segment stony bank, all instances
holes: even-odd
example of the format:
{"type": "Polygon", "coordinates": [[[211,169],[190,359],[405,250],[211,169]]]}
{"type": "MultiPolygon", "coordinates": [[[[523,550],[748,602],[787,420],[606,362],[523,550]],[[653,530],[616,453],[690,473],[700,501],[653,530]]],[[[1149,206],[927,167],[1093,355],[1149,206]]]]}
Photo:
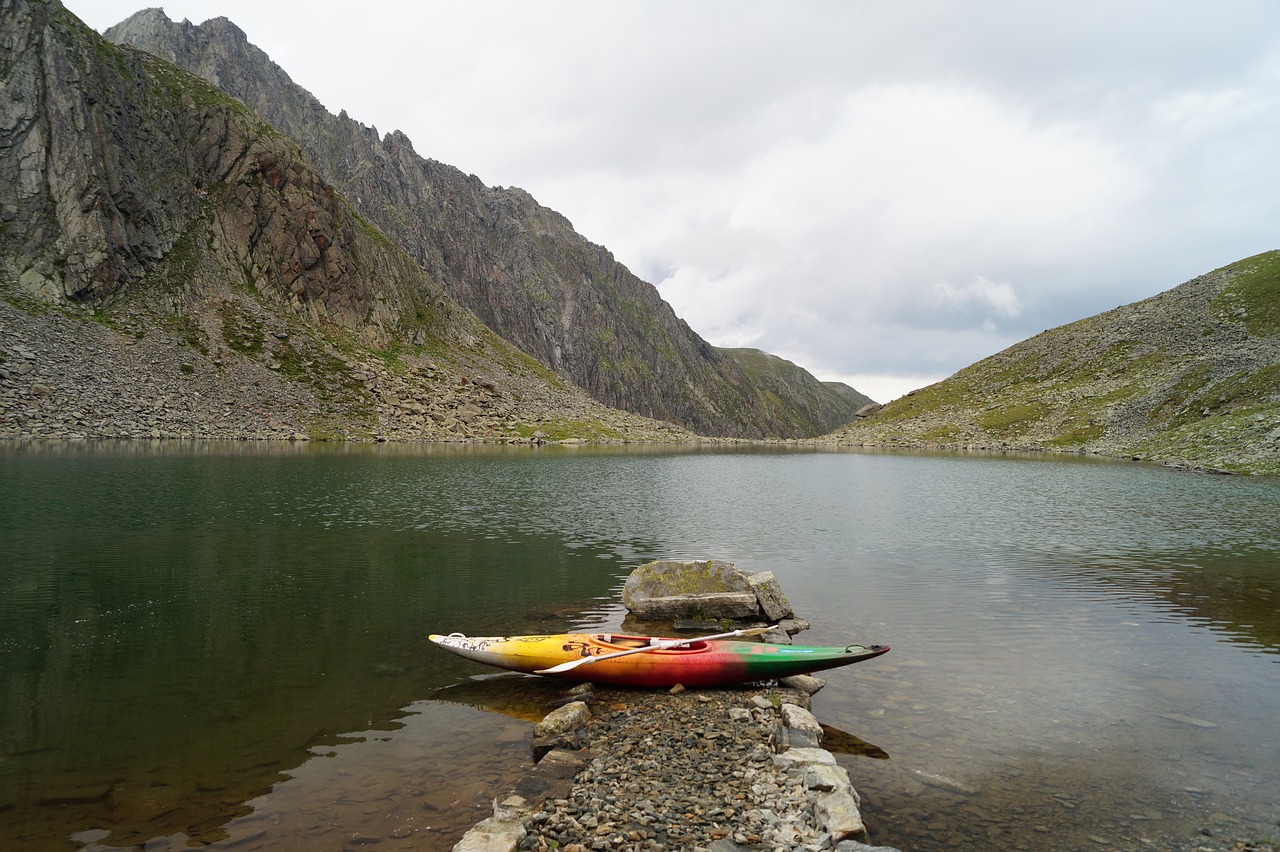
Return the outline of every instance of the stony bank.
{"type": "MultiPolygon", "coordinates": [[[[549,716],[534,732],[534,754],[549,748],[536,768],[511,793],[495,799],[495,815],[472,830],[454,848],[460,852],[509,852],[513,850],[757,850],[839,850],[843,852],[867,852],[868,831],[859,809],[861,803],[847,773],[821,745],[823,729],[810,712],[807,689],[784,685],[682,691],[598,690],[588,685],[579,688],[581,697],[549,716]]],[[[814,677],[800,681],[813,690],[814,677]]]]}

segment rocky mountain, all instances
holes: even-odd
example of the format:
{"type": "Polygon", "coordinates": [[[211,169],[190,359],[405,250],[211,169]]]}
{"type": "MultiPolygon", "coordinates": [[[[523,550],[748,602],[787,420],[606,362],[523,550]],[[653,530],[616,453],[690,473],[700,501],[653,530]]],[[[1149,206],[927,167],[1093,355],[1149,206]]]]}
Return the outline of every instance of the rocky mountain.
{"type": "Polygon", "coordinates": [[[149,51],[213,83],[260,114],[305,149],[320,173],[454,298],[501,336],[607,405],[681,424],[701,434],[760,438],[814,436],[851,421],[860,404],[846,390],[825,386],[799,368],[768,376],[763,383],[734,356],[708,344],[676,316],[654,287],[633,275],[606,250],[580,236],[565,217],[538,204],[528,193],[516,188],[490,187],[450,166],[417,155],[409,139],[398,131],[382,136],[343,113],[332,115],[224,17],[198,24],[172,22],[160,9],[147,9],[107,31],[108,39],[149,51]]]}
{"type": "Polygon", "coordinates": [[[837,418],[843,423],[849,422],[858,410],[874,401],[844,383],[820,382],[804,369],[789,361],[757,349],[745,348],[721,348],[720,352],[737,363],[758,391],[759,405],[766,410],[775,410],[778,417],[785,417],[794,421],[808,434],[818,434],[831,430],[827,423],[837,418]],[[835,409],[832,404],[832,395],[842,397],[844,404],[835,409]]]}
{"type": "Polygon", "coordinates": [[[828,438],[835,443],[1086,452],[1142,458],[1212,470],[1280,474],[1280,251],[1271,251],[1216,270],[1153,297],[1047,331],[966,368],[946,379],[870,412],[828,438]]]}
{"type": "Polygon", "coordinates": [[[392,244],[339,190],[321,177],[299,147],[238,100],[149,53],[111,44],[51,0],[0,0],[0,396],[0,434],[11,436],[129,436],[504,438],[680,438],[683,430],[605,408],[499,338],[447,294],[432,274],[392,244]]]}

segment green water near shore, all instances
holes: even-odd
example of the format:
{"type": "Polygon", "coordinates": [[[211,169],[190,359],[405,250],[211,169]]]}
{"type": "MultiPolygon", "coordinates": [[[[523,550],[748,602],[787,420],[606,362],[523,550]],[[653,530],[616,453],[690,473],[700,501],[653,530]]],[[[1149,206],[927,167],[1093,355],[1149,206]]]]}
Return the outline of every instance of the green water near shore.
{"type": "Polygon", "coordinates": [[[528,725],[560,691],[557,682],[498,676],[429,646],[427,632],[532,632],[621,624],[618,589],[632,567],[653,558],[722,558],[776,574],[797,610],[815,624],[802,642],[888,642],[891,655],[830,675],[814,706],[819,717],[882,749],[888,759],[843,755],[880,842],[908,848],[1077,848],[1094,835],[1127,849],[1161,827],[1188,831],[1220,819],[1261,834],[1280,817],[1280,739],[1273,708],[1280,705],[1280,481],[1215,477],[1095,460],[801,451],[709,451],[140,443],[0,447],[0,685],[0,849],[78,849],[88,842],[128,848],[159,838],[241,848],[338,848],[362,838],[388,849],[447,848],[528,765],[528,725]]]}

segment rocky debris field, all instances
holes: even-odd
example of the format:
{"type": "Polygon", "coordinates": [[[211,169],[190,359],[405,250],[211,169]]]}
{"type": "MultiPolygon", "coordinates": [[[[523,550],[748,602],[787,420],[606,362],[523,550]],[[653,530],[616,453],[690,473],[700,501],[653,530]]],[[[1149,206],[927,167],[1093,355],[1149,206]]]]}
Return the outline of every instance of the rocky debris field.
{"type": "Polygon", "coordinates": [[[271,370],[257,370],[234,359],[213,370],[199,371],[192,362],[199,360],[173,336],[155,332],[139,338],[119,334],[93,321],[72,319],[57,311],[29,314],[0,301],[0,436],[19,439],[100,438],[219,438],[282,439],[306,434],[302,415],[319,407],[316,396],[305,387],[283,380],[271,370]]]}
{"type": "Polygon", "coordinates": [[[391,364],[371,353],[339,353],[316,336],[285,325],[265,311],[257,315],[241,305],[220,317],[217,310],[196,314],[203,321],[173,321],[171,329],[150,315],[101,317],[64,308],[21,306],[0,298],[0,438],[26,440],[59,439],[363,440],[536,442],[560,440],[681,442],[693,437],[671,425],[604,408],[574,388],[555,386],[536,377],[485,369],[484,365],[440,364],[410,355],[391,364]]]}

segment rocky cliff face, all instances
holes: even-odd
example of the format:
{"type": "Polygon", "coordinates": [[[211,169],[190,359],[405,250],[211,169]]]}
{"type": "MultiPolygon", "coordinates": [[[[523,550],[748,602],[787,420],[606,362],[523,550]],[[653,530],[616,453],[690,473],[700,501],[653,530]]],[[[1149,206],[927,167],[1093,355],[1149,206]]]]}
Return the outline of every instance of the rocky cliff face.
{"type": "MultiPolygon", "coordinates": [[[[111,47],[55,3],[2,0],[8,65],[0,114],[0,209],[4,218],[4,264],[26,289],[50,299],[99,306],[142,282],[158,263],[210,246],[261,294],[315,321],[326,321],[379,341],[402,333],[401,315],[409,305],[422,300],[438,312],[452,310],[443,293],[407,260],[396,256],[374,230],[361,224],[348,203],[315,173],[296,146],[225,94],[144,53],[111,47]],[[385,274],[386,285],[376,291],[368,284],[374,272],[385,274]]],[[[190,278],[168,284],[196,290],[205,269],[193,267],[190,278]]]]}
{"type": "Polygon", "coordinates": [[[1280,473],[1280,252],[1269,252],[1211,272],[1149,299],[1045,332],[958,372],[954,376],[895,401],[831,436],[835,442],[1003,449],[1043,449],[1125,455],[1218,470],[1280,473]]]}
{"type": "Polygon", "coordinates": [[[383,136],[342,114],[333,115],[248,40],[234,24],[222,18],[195,25],[170,21],[160,9],[147,9],[107,31],[107,38],[152,52],[208,80],[251,107],[303,147],[328,179],[341,188],[359,209],[462,304],[503,337],[610,406],[682,424],[703,434],[751,437],[816,435],[851,420],[859,405],[834,388],[825,388],[805,372],[796,385],[776,380],[763,387],[733,358],[710,346],[679,319],[651,285],[635,277],[606,250],[577,235],[570,222],[517,188],[492,188],[454,168],[417,155],[408,139],[398,131],[383,136]]]}
{"type": "Polygon", "coordinates": [[[148,53],[110,44],[49,0],[0,0],[0,314],[0,435],[160,435],[392,437],[418,438],[567,436],[568,423],[595,424],[594,437],[677,434],[676,430],[609,411],[514,350],[453,301],[429,274],[359,215],[343,194],[319,176],[301,149],[236,99],[148,53]],[[144,411],[127,400],[157,394],[144,411]]]}
{"type": "Polygon", "coordinates": [[[122,104],[148,96],[138,62],[128,63],[109,79],[100,74],[102,67],[120,56],[118,50],[99,55],[94,39],[59,7],[16,0],[0,0],[5,78],[0,103],[0,218],[6,266],[30,288],[50,297],[99,302],[142,275],[147,263],[164,255],[199,209],[199,196],[192,186],[173,186],[165,177],[172,172],[192,172],[197,151],[178,142],[199,136],[199,116],[186,115],[159,125],[122,104]]]}

